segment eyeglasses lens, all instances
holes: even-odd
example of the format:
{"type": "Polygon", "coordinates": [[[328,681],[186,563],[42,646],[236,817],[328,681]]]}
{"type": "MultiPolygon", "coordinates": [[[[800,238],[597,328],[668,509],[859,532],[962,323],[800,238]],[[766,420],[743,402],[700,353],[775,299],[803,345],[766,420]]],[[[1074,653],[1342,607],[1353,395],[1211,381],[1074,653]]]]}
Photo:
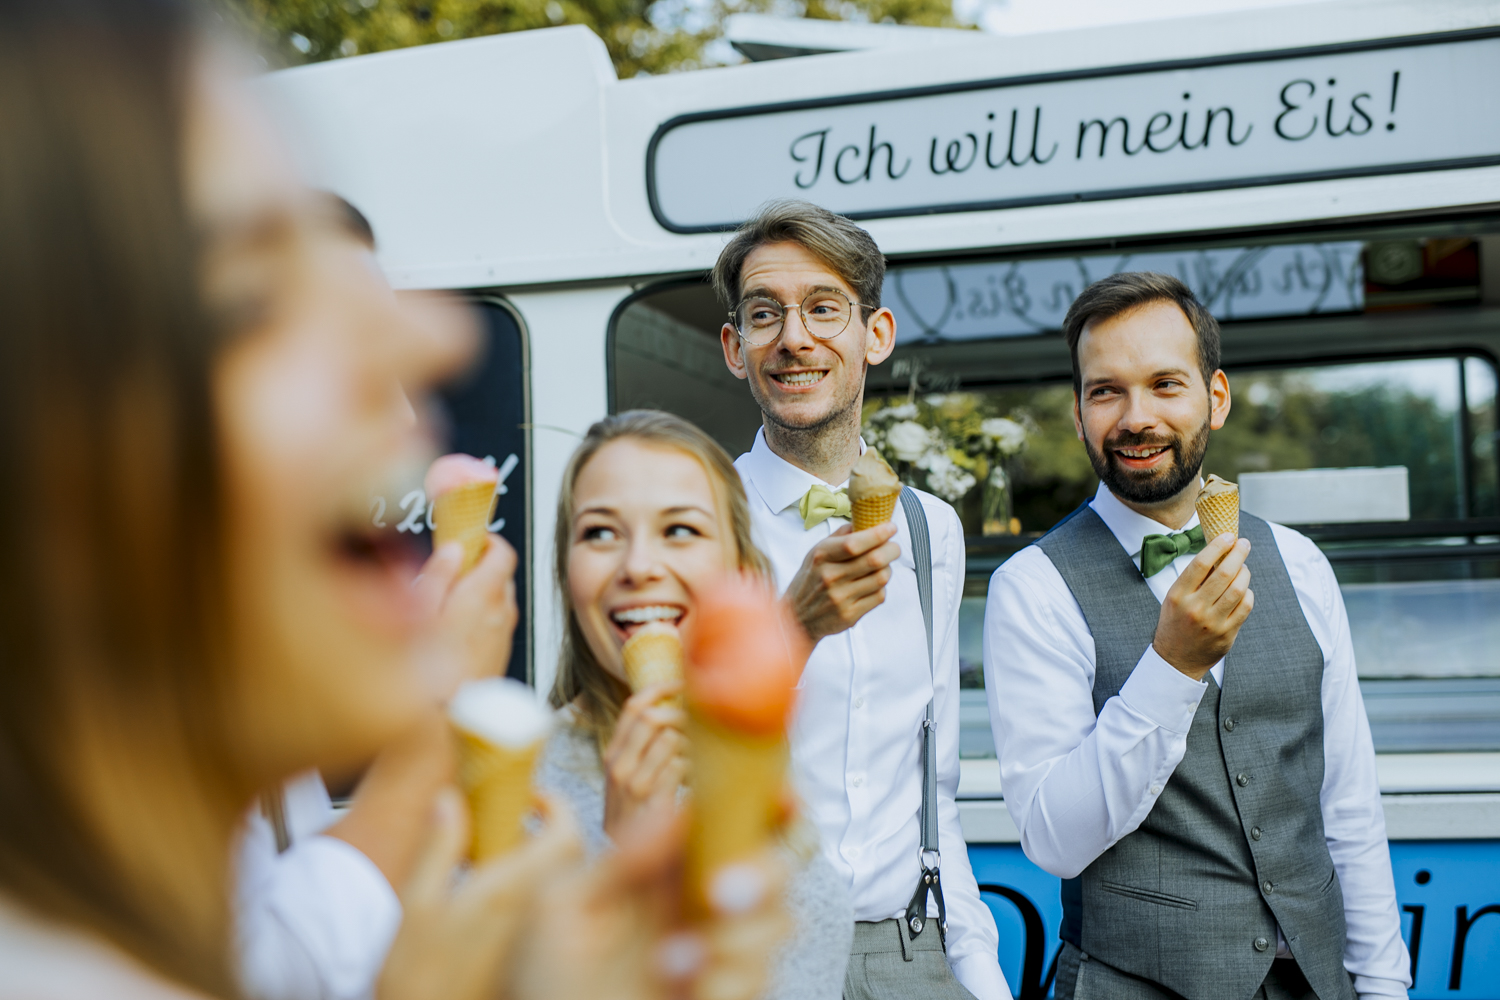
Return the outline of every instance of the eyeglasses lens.
{"type": "MultiPolygon", "coordinates": [[[[804,326],[813,337],[824,340],[836,337],[848,326],[853,307],[847,297],[838,291],[827,290],[810,293],[798,306],[804,326]]],[[[768,297],[753,297],[741,303],[735,314],[736,327],[743,339],[753,346],[763,346],[772,342],[779,336],[784,326],[786,309],[776,300],[768,297]]]]}

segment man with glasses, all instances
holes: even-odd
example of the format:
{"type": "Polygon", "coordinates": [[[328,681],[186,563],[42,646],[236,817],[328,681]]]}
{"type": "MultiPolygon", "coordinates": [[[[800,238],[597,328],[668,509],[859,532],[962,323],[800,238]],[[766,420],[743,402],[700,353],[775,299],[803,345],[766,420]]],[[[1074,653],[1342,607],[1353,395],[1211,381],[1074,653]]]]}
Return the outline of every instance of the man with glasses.
{"type": "Polygon", "coordinates": [[[895,345],[895,318],[879,301],[886,263],[871,236],[848,220],[805,202],[769,204],[733,236],[713,268],[714,287],[732,313],[720,332],[726,364],[747,383],[764,416],[752,450],[735,463],[746,485],[757,542],[767,555],[790,608],[816,644],[805,670],[791,744],[800,791],[830,862],[848,881],[856,923],[843,997],[1010,1000],[997,960],[998,932],[969,867],[955,799],[959,774],[958,610],[966,571],[962,528],[952,506],[926,493],[917,493],[931,539],[931,658],[908,522],[902,512],[892,522],[853,533],[844,485],[864,449],[860,430],[866,368],[886,360],[895,345]],[[923,724],[930,701],[936,726],[938,852],[922,852],[923,724]],[[928,892],[932,870],[940,874],[941,895],[928,892]]]}

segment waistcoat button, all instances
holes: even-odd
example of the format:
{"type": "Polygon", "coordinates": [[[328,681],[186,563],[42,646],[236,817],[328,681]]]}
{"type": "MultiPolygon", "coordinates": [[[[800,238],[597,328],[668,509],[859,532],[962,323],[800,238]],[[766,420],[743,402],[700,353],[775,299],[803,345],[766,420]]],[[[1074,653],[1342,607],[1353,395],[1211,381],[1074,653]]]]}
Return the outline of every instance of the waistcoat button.
{"type": "Polygon", "coordinates": [[[1269,880],[1267,880],[1262,883],[1262,890],[1267,894],[1271,894],[1274,889],[1274,884],[1269,880]]]}
{"type": "Polygon", "coordinates": [[[1252,839],[1257,841],[1261,839],[1262,833],[1261,829],[1258,827],[1253,827],[1250,833],[1252,839]]]}
{"type": "Polygon", "coordinates": [[[1238,785],[1242,787],[1247,786],[1250,780],[1247,774],[1241,773],[1235,779],[1238,785]]]}
{"type": "Polygon", "coordinates": [[[1253,945],[1256,950],[1263,952],[1269,948],[1269,941],[1264,937],[1258,937],[1253,941],[1253,945]]]}
{"type": "Polygon", "coordinates": [[[1235,722],[1232,718],[1224,720],[1223,726],[1226,731],[1232,731],[1235,727],[1235,722]]]}

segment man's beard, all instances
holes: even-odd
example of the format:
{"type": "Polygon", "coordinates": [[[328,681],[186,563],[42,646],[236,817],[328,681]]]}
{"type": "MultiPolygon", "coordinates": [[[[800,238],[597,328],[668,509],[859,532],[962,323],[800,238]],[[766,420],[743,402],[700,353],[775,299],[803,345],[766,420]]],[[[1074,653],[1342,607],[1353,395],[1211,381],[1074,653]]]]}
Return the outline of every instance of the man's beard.
{"type": "Polygon", "coordinates": [[[1205,421],[1189,441],[1177,436],[1166,438],[1151,435],[1122,434],[1106,442],[1103,454],[1085,437],[1086,451],[1097,476],[1120,499],[1140,504],[1160,503],[1176,496],[1199,476],[1208,444],[1210,431],[1209,421],[1205,421]],[[1168,446],[1173,453],[1170,465],[1136,472],[1125,467],[1114,453],[1115,448],[1168,446]]]}

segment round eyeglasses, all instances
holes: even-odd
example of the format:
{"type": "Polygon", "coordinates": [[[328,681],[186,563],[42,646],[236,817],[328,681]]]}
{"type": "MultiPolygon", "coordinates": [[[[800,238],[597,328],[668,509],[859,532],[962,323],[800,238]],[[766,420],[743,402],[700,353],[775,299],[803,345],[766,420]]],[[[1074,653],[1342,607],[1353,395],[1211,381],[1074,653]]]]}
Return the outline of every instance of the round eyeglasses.
{"type": "Polygon", "coordinates": [[[815,339],[826,340],[836,337],[846,329],[855,310],[875,310],[875,306],[853,303],[841,292],[833,288],[812,291],[799,304],[784,305],[774,298],[763,296],[752,296],[743,300],[730,315],[735,328],[744,342],[752,346],[764,346],[776,340],[783,330],[787,312],[794,309],[800,312],[804,327],[815,339]]]}

